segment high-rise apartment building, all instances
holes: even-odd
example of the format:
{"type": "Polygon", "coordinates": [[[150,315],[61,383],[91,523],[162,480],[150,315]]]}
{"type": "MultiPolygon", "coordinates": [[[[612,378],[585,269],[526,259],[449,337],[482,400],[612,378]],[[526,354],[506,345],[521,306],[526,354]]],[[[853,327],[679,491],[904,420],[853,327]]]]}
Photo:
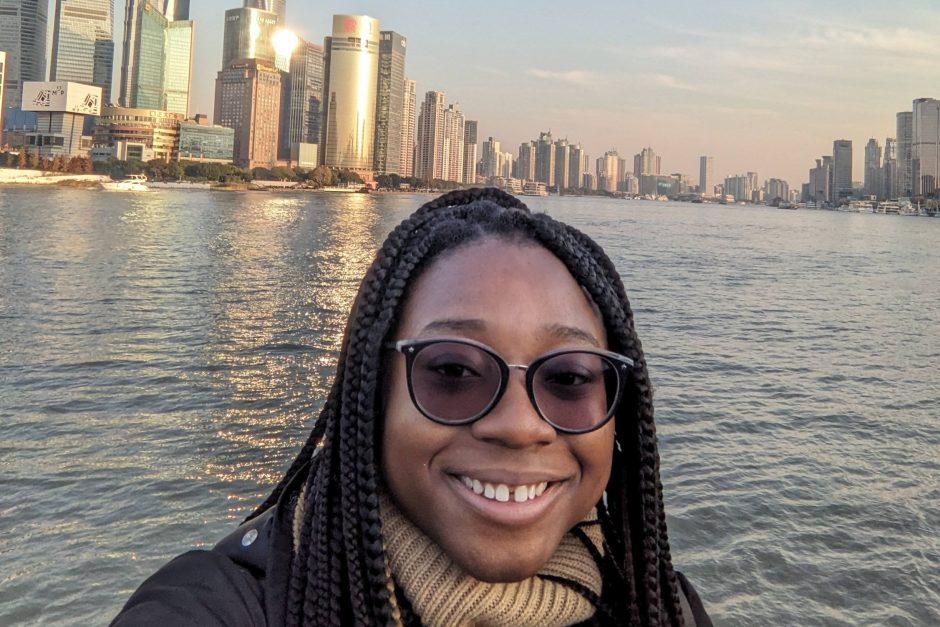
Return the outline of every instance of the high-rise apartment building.
{"type": "Polygon", "coordinates": [[[442,169],[442,178],[447,181],[463,182],[464,169],[464,143],[465,119],[458,102],[448,106],[444,112],[443,158],[442,169]]]}
{"type": "Polygon", "coordinates": [[[71,81],[102,87],[103,103],[110,103],[111,83],[114,54],[113,25],[113,0],[56,0],[50,72],[50,81],[71,81]]]}
{"type": "Polygon", "coordinates": [[[597,189],[613,193],[618,190],[619,184],[626,174],[624,171],[624,160],[620,158],[616,150],[606,151],[603,157],[598,158],[596,163],[597,183],[597,189]]]}
{"type": "Polygon", "coordinates": [[[705,197],[714,197],[714,192],[715,181],[714,174],[714,158],[710,156],[701,156],[699,166],[699,194],[705,197]]]}
{"type": "Polygon", "coordinates": [[[22,103],[22,86],[25,81],[45,81],[47,16],[48,0],[0,0],[0,49],[6,52],[6,62],[4,66],[4,96],[3,107],[20,107],[22,103]]]}
{"type": "Polygon", "coordinates": [[[940,100],[929,98],[920,98],[913,101],[913,136],[911,156],[911,166],[913,189],[914,195],[927,196],[933,195],[940,184],[940,100]]]}
{"type": "Polygon", "coordinates": [[[231,63],[218,74],[216,82],[215,107],[214,119],[219,125],[234,129],[234,164],[248,168],[273,166],[277,159],[278,148],[281,87],[281,72],[272,65],[258,59],[246,59],[231,63]]]}
{"type": "Polygon", "coordinates": [[[585,152],[580,143],[569,145],[569,160],[567,188],[574,189],[580,189],[585,187],[583,176],[588,171],[588,156],[585,152]]]}
{"type": "Polygon", "coordinates": [[[535,181],[544,183],[548,187],[553,187],[555,184],[555,164],[556,152],[551,132],[540,132],[540,136],[536,144],[536,148],[535,181]]]}
{"type": "Polygon", "coordinates": [[[374,163],[373,158],[380,30],[378,19],[363,15],[334,15],[332,33],[329,39],[329,58],[325,68],[327,72],[325,131],[326,137],[323,162],[327,166],[345,168],[371,174],[374,163]]]}
{"type": "Polygon", "coordinates": [[[852,168],[852,140],[835,140],[833,144],[832,167],[832,182],[830,203],[838,204],[844,199],[851,198],[853,189],[852,168]]]}
{"type": "Polygon", "coordinates": [[[223,38],[222,69],[233,62],[248,59],[257,59],[274,66],[276,58],[273,43],[273,37],[277,27],[277,17],[275,13],[252,7],[244,7],[226,10],[223,38]]]}
{"type": "Polygon", "coordinates": [[[290,95],[289,120],[287,124],[287,143],[290,147],[300,143],[318,144],[321,136],[321,123],[324,80],[324,55],[322,46],[301,40],[291,58],[288,79],[291,83],[290,95]]]}
{"type": "Polygon", "coordinates": [[[518,157],[516,163],[516,168],[517,178],[526,181],[536,181],[536,176],[537,144],[533,141],[521,143],[518,152],[518,157]]]}
{"type": "Polygon", "coordinates": [[[422,103],[417,123],[417,132],[415,156],[415,177],[426,180],[442,179],[445,96],[443,92],[433,91],[428,91],[422,103]]]}
{"type": "MultiPolygon", "coordinates": [[[[400,161],[401,167],[401,176],[406,177],[413,177],[415,173],[415,153],[416,131],[417,102],[416,95],[416,81],[405,78],[403,96],[403,112],[400,161]]],[[[474,124],[474,139],[476,136],[476,129],[474,124]]]]}
{"type": "Polygon", "coordinates": [[[789,202],[790,192],[788,183],[782,179],[770,178],[765,185],[765,198],[769,201],[789,202]]]}
{"type": "Polygon", "coordinates": [[[897,141],[893,138],[886,138],[885,143],[882,172],[882,185],[881,196],[888,199],[894,199],[898,197],[898,176],[897,153],[897,141]]]}
{"type": "Polygon", "coordinates": [[[867,195],[881,196],[883,191],[882,174],[882,149],[878,142],[875,138],[870,138],[865,147],[864,160],[864,193],[867,195]]]}
{"type": "Polygon", "coordinates": [[[500,176],[500,165],[502,152],[500,140],[490,137],[482,142],[482,162],[483,176],[487,178],[500,176]]]}
{"type": "Polygon", "coordinates": [[[478,122],[474,120],[466,120],[464,126],[464,160],[463,173],[461,181],[470,184],[474,184],[476,180],[476,166],[478,159],[478,122]]]}
{"type": "Polygon", "coordinates": [[[407,40],[400,34],[393,31],[380,31],[378,70],[378,81],[376,89],[374,164],[375,173],[402,174],[401,156],[402,126],[404,119],[405,93],[405,60],[407,40]]]}
{"type": "Polygon", "coordinates": [[[661,171],[661,157],[655,154],[651,147],[647,147],[634,157],[634,170],[633,174],[638,177],[645,175],[660,175],[661,171]]]}
{"type": "Polygon", "coordinates": [[[829,202],[831,195],[832,165],[831,158],[827,156],[816,160],[816,166],[809,171],[809,181],[804,200],[818,203],[829,202]]]}
{"type": "Polygon", "coordinates": [[[909,197],[913,195],[912,157],[913,137],[913,111],[897,113],[897,186],[896,197],[909,197]]]}
{"type": "Polygon", "coordinates": [[[2,132],[3,124],[3,113],[5,105],[4,98],[4,90],[7,65],[7,52],[0,50],[0,132],[2,132]]]}
{"type": "Polygon", "coordinates": [[[286,18],[286,0],[245,0],[244,7],[258,9],[267,12],[275,14],[279,25],[284,25],[286,18]]]}
{"type": "Polygon", "coordinates": [[[554,179],[556,187],[559,191],[569,188],[570,147],[566,139],[560,139],[555,141],[555,156],[554,179]]]}

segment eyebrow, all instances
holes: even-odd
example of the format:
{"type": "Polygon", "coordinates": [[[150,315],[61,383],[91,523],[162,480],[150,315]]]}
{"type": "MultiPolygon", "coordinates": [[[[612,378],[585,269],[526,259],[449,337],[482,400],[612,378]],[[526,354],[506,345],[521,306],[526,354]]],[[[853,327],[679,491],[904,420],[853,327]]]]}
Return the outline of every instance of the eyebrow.
{"type": "Polygon", "coordinates": [[[595,336],[589,332],[580,328],[558,324],[553,324],[543,328],[548,334],[559,338],[566,339],[579,340],[584,341],[596,347],[600,347],[599,342],[595,336]]]}
{"type": "MultiPolygon", "coordinates": [[[[432,321],[421,330],[420,335],[432,334],[441,332],[482,331],[486,328],[485,321],[478,319],[442,319],[432,321]]],[[[553,337],[561,339],[579,340],[600,348],[599,340],[591,333],[580,328],[561,324],[551,324],[541,328],[540,332],[553,337]]]]}
{"type": "Polygon", "coordinates": [[[432,321],[421,330],[420,335],[438,332],[457,331],[481,331],[485,329],[486,325],[482,320],[476,319],[441,319],[432,321]]]}

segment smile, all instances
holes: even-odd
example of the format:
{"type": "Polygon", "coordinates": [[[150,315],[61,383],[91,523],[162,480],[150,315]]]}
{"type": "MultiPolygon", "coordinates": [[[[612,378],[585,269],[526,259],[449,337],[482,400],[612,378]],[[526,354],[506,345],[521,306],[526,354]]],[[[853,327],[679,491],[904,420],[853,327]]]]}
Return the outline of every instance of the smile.
{"type": "Polygon", "coordinates": [[[509,485],[502,483],[483,482],[460,474],[459,479],[467,489],[487,499],[499,502],[507,502],[511,500],[520,503],[536,499],[548,488],[548,482],[520,485],[509,485]]]}

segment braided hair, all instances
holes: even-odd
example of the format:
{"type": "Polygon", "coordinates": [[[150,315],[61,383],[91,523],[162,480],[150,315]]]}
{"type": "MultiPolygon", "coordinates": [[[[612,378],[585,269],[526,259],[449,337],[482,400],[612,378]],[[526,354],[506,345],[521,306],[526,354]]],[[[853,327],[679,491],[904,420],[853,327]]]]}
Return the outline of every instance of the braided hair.
{"type": "Polygon", "coordinates": [[[605,543],[604,556],[598,556],[604,581],[594,624],[680,626],[682,621],[677,580],[673,570],[666,528],[650,380],[623,283],[609,258],[595,242],[582,233],[543,214],[532,213],[520,200],[493,188],[452,191],[424,205],[390,233],[361,283],[343,338],[335,381],[311,434],[285,476],[252,517],[275,504],[290,479],[307,461],[311,464],[299,496],[304,502],[301,520],[293,521],[299,535],[290,568],[286,613],[287,625],[387,625],[417,622],[387,571],[379,510],[380,483],[382,348],[394,330],[410,288],[428,263],[485,236],[536,243],[554,254],[588,293],[602,315],[610,349],[633,359],[636,365],[629,374],[624,396],[615,416],[615,450],[606,495],[597,505],[605,543]]]}

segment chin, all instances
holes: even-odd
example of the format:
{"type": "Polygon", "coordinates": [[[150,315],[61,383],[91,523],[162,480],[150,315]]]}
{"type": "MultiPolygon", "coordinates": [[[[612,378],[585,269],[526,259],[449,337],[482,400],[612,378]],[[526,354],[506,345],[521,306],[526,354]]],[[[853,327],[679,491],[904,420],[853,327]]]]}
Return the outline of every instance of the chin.
{"type": "Polygon", "coordinates": [[[479,580],[490,583],[507,583],[520,581],[533,576],[540,570],[547,560],[532,560],[531,555],[521,556],[514,556],[504,552],[497,555],[482,556],[478,554],[471,556],[467,559],[460,559],[465,556],[454,556],[455,562],[468,574],[479,580]]]}

